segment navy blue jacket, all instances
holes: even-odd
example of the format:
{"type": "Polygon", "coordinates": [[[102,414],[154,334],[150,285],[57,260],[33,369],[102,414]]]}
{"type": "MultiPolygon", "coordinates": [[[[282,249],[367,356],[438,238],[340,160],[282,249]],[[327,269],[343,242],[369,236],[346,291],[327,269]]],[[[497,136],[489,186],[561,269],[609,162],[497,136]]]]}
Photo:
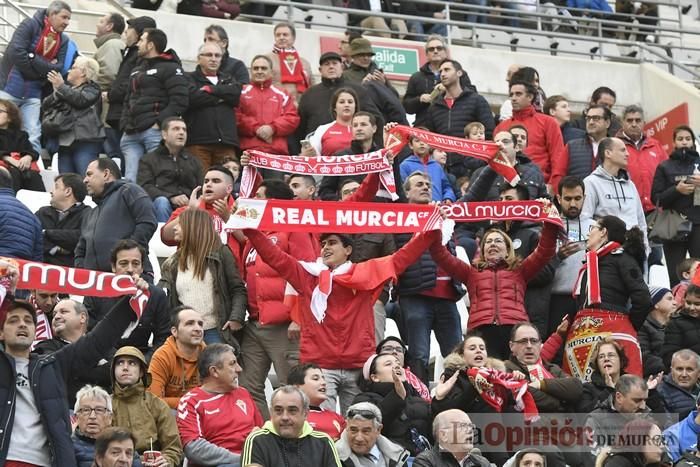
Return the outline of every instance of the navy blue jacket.
{"type": "Polygon", "coordinates": [[[42,228],[38,219],[25,205],[15,198],[14,191],[10,188],[0,188],[0,233],[0,256],[6,256],[42,262],[43,258],[43,249],[42,228]]]}
{"type": "Polygon", "coordinates": [[[46,16],[46,9],[41,9],[36,11],[32,18],[28,18],[22,21],[15,31],[5,51],[0,68],[0,88],[16,97],[41,98],[42,87],[46,82],[46,76],[51,71],[62,72],[69,38],[65,33],[61,33],[61,38],[58,53],[56,57],[58,63],[51,63],[41,56],[35,53],[36,46],[44,26],[44,20],[46,16]]]}
{"type": "Polygon", "coordinates": [[[695,401],[698,394],[698,387],[696,386],[693,392],[691,392],[678,386],[672,378],[670,374],[663,376],[662,383],[658,386],[657,391],[661,395],[666,411],[672,414],[678,414],[679,420],[683,419],[695,409],[696,405],[695,401]]]}
{"type": "MultiPolygon", "coordinates": [[[[71,435],[71,427],[65,382],[74,371],[93,366],[99,356],[108,352],[116,343],[135,315],[129,305],[129,297],[124,297],[95,330],[81,338],[73,344],[66,346],[54,353],[44,356],[30,354],[28,374],[35,400],[49,443],[50,455],[52,467],[77,467],[71,435]]],[[[0,429],[5,428],[0,434],[0,467],[4,467],[9,447],[15,414],[16,394],[16,378],[14,358],[4,352],[0,352],[0,429]]]]}
{"type": "MultiPolygon", "coordinates": [[[[434,288],[437,283],[437,277],[438,267],[431,255],[429,250],[425,250],[417,261],[408,267],[398,278],[397,290],[400,295],[406,295],[417,294],[434,288]]],[[[394,234],[397,249],[401,248],[412,238],[412,234],[394,234]]],[[[457,279],[452,279],[451,283],[457,297],[460,298],[465,294],[465,290],[457,279]]],[[[454,242],[450,241],[447,245],[448,250],[454,255],[456,254],[454,242]]]]}

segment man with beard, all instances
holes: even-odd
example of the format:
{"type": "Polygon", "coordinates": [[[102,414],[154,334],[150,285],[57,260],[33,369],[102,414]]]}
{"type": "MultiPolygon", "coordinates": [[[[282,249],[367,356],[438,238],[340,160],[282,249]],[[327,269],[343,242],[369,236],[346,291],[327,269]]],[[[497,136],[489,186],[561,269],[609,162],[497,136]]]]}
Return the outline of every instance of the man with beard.
{"type": "Polygon", "coordinates": [[[550,335],[559,323],[567,314],[572,320],[577,310],[577,305],[571,293],[574,287],[585,253],[586,240],[590,227],[595,221],[589,217],[581,216],[581,211],[585,197],[585,185],[579,177],[567,176],[558,183],[556,200],[559,206],[567,237],[566,241],[560,242],[557,255],[560,262],[555,270],[551,292],[549,312],[550,319],[546,335],[550,335]]]}

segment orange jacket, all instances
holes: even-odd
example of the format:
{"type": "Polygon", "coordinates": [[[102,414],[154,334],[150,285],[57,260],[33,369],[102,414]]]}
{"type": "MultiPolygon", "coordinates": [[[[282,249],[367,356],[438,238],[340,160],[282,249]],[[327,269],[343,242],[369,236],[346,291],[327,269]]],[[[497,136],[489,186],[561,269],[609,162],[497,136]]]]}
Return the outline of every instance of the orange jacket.
{"type": "MultiPolygon", "coordinates": [[[[148,391],[165,401],[171,409],[177,409],[180,398],[190,390],[200,385],[200,381],[197,365],[198,358],[191,360],[184,357],[178,349],[174,337],[170,336],[161,347],[154,352],[150,364],[149,369],[152,379],[148,391]]],[[[202,342],[199,348],[197,358],[206,345],[202,342]]]]}

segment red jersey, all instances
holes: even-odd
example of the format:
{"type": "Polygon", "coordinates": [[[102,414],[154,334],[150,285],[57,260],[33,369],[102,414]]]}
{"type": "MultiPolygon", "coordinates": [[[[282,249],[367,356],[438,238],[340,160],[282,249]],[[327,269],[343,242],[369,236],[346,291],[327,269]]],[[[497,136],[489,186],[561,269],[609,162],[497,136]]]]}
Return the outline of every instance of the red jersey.
{"type": "Polygon", "coordinates": [[[235,453],[241,453],[246,437],[252,430],[263,425],[263,419],[249,393],[246,389],[240,387],[224,394],[214,394],[197,387],[183,396],[178,405],[177,424],[183,447],[193,440],[202,439],[235,453]]]}
{"type": "Polygon", "coordinates": [[[335,411],[325,410],[318,407],[311,406],[308,414],[307,421],[313,428],[316,431],[325,433],[335,441],[339,439],[346,425],[345,419],[335,411]]]}
{"type": "Polygon", "coordinates": [[[342,125],[334,121],[332,124],[323,125],[316,130],[316,132],[321,132],[320,137],[320,141],[321,155],[326,156],[332,156],[339,151],[350,147],[352,140],[352,128],[349,126],[342,125]]]}

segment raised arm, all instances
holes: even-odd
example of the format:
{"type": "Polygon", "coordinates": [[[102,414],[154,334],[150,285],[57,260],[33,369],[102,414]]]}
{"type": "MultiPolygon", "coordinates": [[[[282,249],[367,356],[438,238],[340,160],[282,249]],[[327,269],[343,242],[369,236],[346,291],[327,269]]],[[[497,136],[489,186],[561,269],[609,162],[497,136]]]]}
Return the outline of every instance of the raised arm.
{"type": "Polygon", "coordinates": [[[430,248],[430,252],[433,259],[438,265],[453,277],[457,279],[465,285],[469,282],[473,267],[455,257],[445,246],[440,244],[440,242],[434,242],[430,248]]]}
{"type": "Polygon", "coordinates": [[[545,223],[537,248],[524,260],[521,266],[522,273],[526,280],[528,280],[533,277],[546,266],[549,261],[556,253],[556,238],[559,228],[555,225],[551,223],[545,223]]]}
{"type": "Polygon", "coordinates": [[[287,280],[298,293],[304,293],[311,297],[313,280],[311,281],[309,275],[295,258],[281,250],[274,244],[262,233],[253,229],[242,229],[244,233],[264,262],[275,270],[279,272],[280,276],[287,280]]]}

